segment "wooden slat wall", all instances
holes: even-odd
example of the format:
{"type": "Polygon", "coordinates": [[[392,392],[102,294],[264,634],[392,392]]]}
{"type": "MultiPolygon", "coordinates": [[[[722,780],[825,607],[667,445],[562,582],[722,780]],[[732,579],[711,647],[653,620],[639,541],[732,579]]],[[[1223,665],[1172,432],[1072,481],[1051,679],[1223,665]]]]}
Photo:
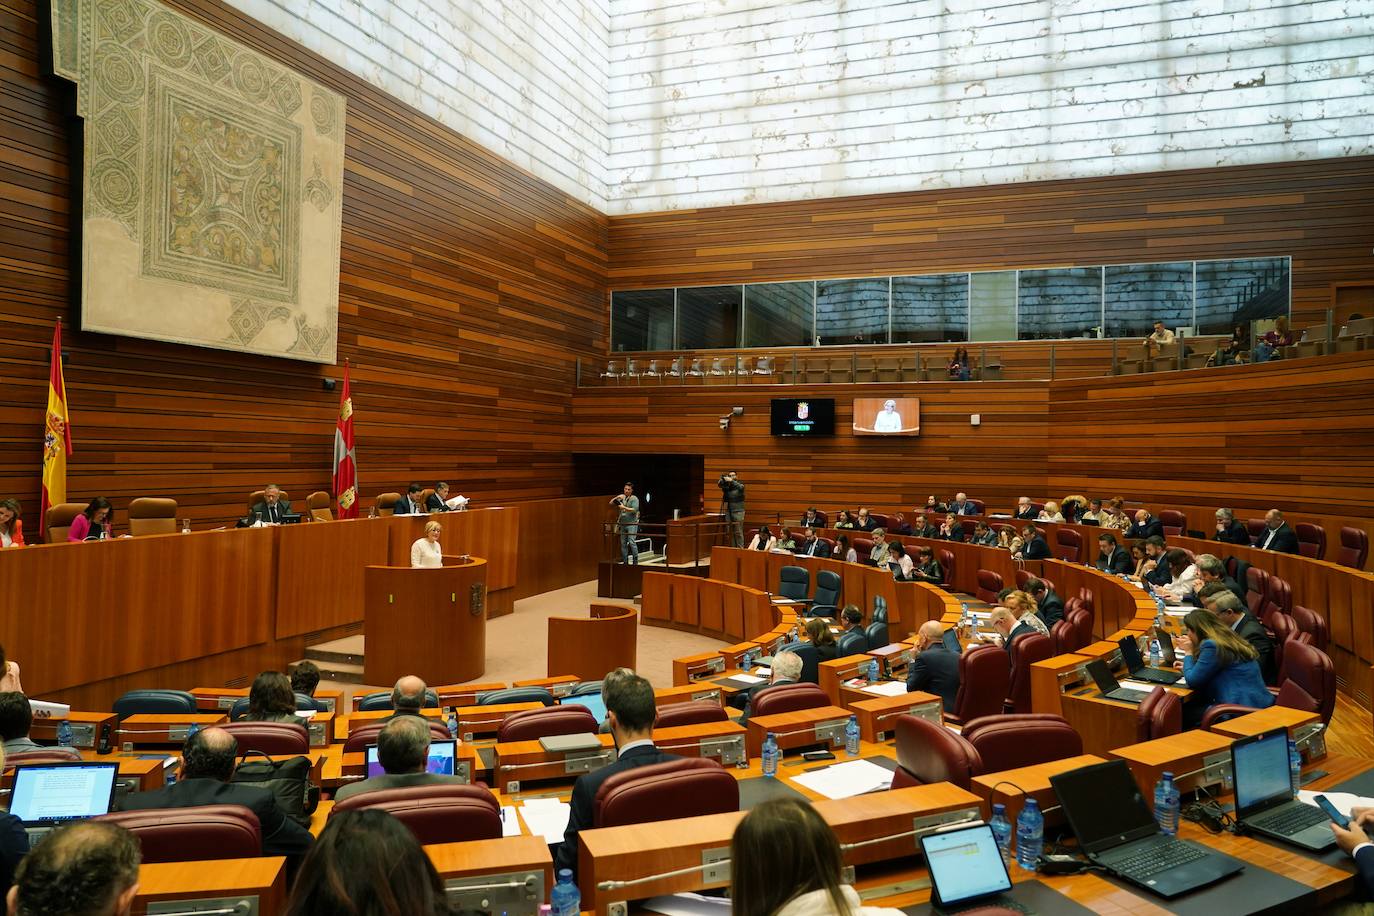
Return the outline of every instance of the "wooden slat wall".
{"type": "Polygon", "coordinates": [[[609,232],[610,284],[617,289],[998,269],[1292,255],[1295,326],[1313,323],[1329,305],[1331,282],[1374,278],[1369,252],[1374,245],[1374,225],[1366,216],[1374,207],[1374,156],[1334,159],[790,202],[612,217],[609,232]]]}
{"type": "MultiPolygon", "coordinates": [[[[366,497],[419,480],[445,479],[477,504],[565,496],[572,478],[567,438],[574,359],[605,350],[605,218],[216,0],[173,0],[170,4],[344,94],[348,101],[338,357],[351,360],[361,486],[366,497]]],[[[321,378],[342,376],[342,368],[69,331],[66,369],[77,451],[70,462],[69,498],[107,495],[121,515],[128,498],[143,495],[175,496],[187,517],[218,522],[239,513],[246,493],[276,479],[300,502],[312,490],[329,488],[337,393],[322,391],[321,378]]],[[[0,5],[0,328],[0,495],[19,496],[37,529],[40,438],[52,327],[58,316],[73,330],[78,317],[69,307],[70,175],[64,110],[71,86],[40,74],[43,2],[16,0],[0,5]]]]}

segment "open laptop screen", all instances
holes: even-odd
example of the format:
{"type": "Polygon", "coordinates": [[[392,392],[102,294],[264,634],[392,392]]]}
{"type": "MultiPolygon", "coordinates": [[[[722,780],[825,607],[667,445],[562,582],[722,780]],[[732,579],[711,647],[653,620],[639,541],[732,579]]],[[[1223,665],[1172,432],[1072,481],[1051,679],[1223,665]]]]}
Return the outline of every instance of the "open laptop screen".
{"type": "Polygon", "coordinates": [[[1276,801],[1286,801],[1293,796],[1288,754],[1288,732],[1284,729],[1277,730],[1235,742],[1232,747],[1237,808],[1238,813],[1243,816],[1246,812],[1276,801]]]}
{"type": "MultiPolygon", "coordinates": [[[[444,775],[455,775],[456,740],[437,740],[430,743],[426,770],[430,773],[444,775]]],[[[366,748],[366,774],[368,778],[385,775],[385,770],[379,760],[376,744],[369,744],[366,748]]]]}
{"type": "Polygon", "coordinates": [[[601,694],[585,694],[585,695],[565,697],[560,701],[560,705],[580,705],[585,707],[591,712],[598,722],[602,722],[606,718],[607,710],[605,702],[601,694]]]}
{"type": "Polygon", "coordinates": [[[987,824],[978,824],[965,828],[923,836],[921,841],[933,885],[943,907],[1011,890],[1011,882],[991,829],[987,824]]]}
{"type": "Polygon", "coordinates": [[[20,766],[16,768],[9,811],[27,825],[51,824],[108,814],[114,794],[118,765],[114,763],[76,763],[64,764],[20,766]]]}
{"type": "Polygon", "coordinates": [[[1158,825],[1125,761],[1115,760],[1084,767],[1051,777],[1051,783],[1075,834],[1084,850],[1093,852],[1158,832],[1158,825]]]}

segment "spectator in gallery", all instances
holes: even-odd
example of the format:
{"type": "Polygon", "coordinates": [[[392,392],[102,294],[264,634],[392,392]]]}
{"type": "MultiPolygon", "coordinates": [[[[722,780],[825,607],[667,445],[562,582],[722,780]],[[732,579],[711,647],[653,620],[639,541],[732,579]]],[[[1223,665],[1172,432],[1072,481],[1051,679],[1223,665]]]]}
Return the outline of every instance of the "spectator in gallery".
{"type": "Polygon", "coordinates": [[[1274,327],[1263,336],[1252,352],[1252,362],[1262,362],[1282,358],[1282,348],[1293,346],[1299,340],[1296,332],[1291,330],[1287,316],[1279,316],[1275,321],[1274,327]]]}
{"type": "Polygon", "coordinates": [[[967,349],[961,347],[956,350],[947,366],[947,373],[950,379],[963,381],[970,380],[970,363],[967,349]]]}
{"type": "Polygon", "coordinates": [[[1175,336],[1174,332],[1166,328],[1163,319],[1156,319],[1153,323],[1153,331],[1143,340],[1143,345],[1150,357],[1159,356],[1160,348],[1175,343],[1175,336]]]}

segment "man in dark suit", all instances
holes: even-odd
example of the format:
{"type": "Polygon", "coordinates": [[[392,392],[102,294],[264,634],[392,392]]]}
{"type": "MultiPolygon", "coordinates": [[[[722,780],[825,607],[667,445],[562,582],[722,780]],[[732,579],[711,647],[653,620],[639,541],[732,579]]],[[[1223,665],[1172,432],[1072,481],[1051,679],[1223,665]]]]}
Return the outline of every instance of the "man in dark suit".
{"type": "Polygon", "coordinates": [[[402,717],[422,717],[428,688],[425,682],[417,676],[410,675],[401,677],[394,686],[391,696],[393,713],[384,720],[392,720],[402,717]]]}
{"type": "Polygon", "coordinates": [[[932,620],[922,624],[918,631],[917,653],[910,664],[906,684],[908,692],[923,690],[941,696],[943,711],[950,713],[954,711],[959,685],[959,656],[943,644],[943,626],[940,621],[932,620]]]}
{"type": "Polygon", "coordinates": [[[1022,588],[1037,602],[1037,614],[1048,630],[1064,616],[1064,601],[1042,580],[1035,577],[1029,577],[1022,588]]]}
{"type": "Polygon", "coordinates": [[[570,815],[563,842],[555,852],[555,870],[571,869],[576,880],[578,864],[578,831],[594,828],[594,801],[599,789],[611,776],[630,769],[679,759],[677,755],[665,753],[654,746],[652,736],[656,715],[654,692],[648,681],[637,675],[616,679],[613,689],[606,691],[603,683],[603,695],[607,708],[607,721],[619,755],[616,761],[598,769],[579,776],[574,785],[570,803],[570,815]]]}
{"type": "Polygon", "coordinates": [[[825,527],[825,521],[814,507],[809,507],[800,521],[799,527],[804,528],[821,528],[825,527]]]}
{"type": "Polygon", "coordinates": [[[1354,860],[1359,876],[1361,893],[1356,896],[1367,900],[1374,896],[1374,843],[1371,843],[1368,833],[1374,826],[1374,808],[1351,807],[1349,827],[1343,828],[1333,823],[1329,824],[1336,837],[1338,847],[1354,860]]]}
{"type": "Polygon", "coordinates": [[[1015,640],[1022,636],[1037,633],[1037,629],[1029,624],[1017,620],[1013,611],[1005,607],[997,607],[992,610],[990,617],[990,622],[995,631],[1002,636],[1002,646],[1007,652],[1010,657],[1013,653],[1015,640]]]}
{"type": "Polygon", "coordinates": [[[933,524],[924,512],[920,512],[916,514],[914,521],[911,525],[911,536],[933,539],[939,538],[939,527],[933,524]]]}
{"type": "Polygon", "coordinates": [[[293,515],[289,501],[283,498],[279,486],[275,484],[268,484],[263,491],[263,499],[254,505],[251,512],[265,523],[275,524],[280,522],[284,516],[293,515]]]}
{"type": "Polygon", "coordinates": [[[448,500],[449,485],[445,482],[440,481],[435,484],[434,491],[425,499],[425,510],[432,512],[443,512],[450,511],[445,500],[448,500]]]}
{"type": "Polygon", "coordinates": [[[1216,509],[1216,533],[1212,539],[1221,542],[1251,546],[1251,541],[1247,525],[1235,519],[1232,509],[1227,508],[1216,509]]]}
{"type": "MultiPolygon", "coordinates": [[[[783,650],[773,657],[770,669],[770,677],[768,681],[753,686],[743,693],[743,713],[738,721],[742,725],[746,725],[753,710],[756,697],[771,687],[801,682],[803,663],[802,657],[793,652],[783,650]]],[[[732,706],[741,706],[738,694],[730,700],[732,706]]]]}
{"type": "Polygon", "coordinates": [[[1126,530],[1125,537],[1129,539],[1144,539],[1156,536],[1162,537],[1164,533],[1162,522],[1158,519],[1154,518],[1148,510],[1139,509],[1134,516],[1134,523],[1126,530]]]}
{"type": "Polygon", "coordinates": [[[1018,555],[1020,559],[1028,560],[1047,559],[1052,556],[1042,532],[1034,524],[1028,524],[1023,527],[1022,532],[1023,543],[1018,555]]]}
{"type": "Polygon", "coordinates": [[[1169,585],[1173,578],[1171,570],[1166,558],[1166,549],[1163,537],[1156,535],[1147,539],[1144,546],[1147,558],[1154,561],[1154,567],[1143,575],[1144,581],[1157,586],[1169,585]]]}
{"type": "Polygon", "coordinates": [[[797,550],[796,555],[801,556],[810,556],[826,558],[831,557],[831,549],[829,544],[816,536],[814,528],[808,526],[805,530],[805,536],[803,542],[797,550]]]}
{"type": "Polygon", "coordinates": [[[450,774],[429,773],[428,760],[431,737],[429,725],[425,719],[415,716],[405,716],[388,721],[377,736],[377,756],[385,774],[344,785],[335,794],[336,801],[367,792],[386,789],[438,784],[467,784],[462,777],[450,774]]]}
{"type": "Polygon", "coordinates": [[[969,502],[965,493],[960,492],[956,494],[954,501],[948,506],[948,512],[958,515],[973,515],[977,514],[977,507],[969,502]]]}
{"type": "Polygon", "coordinates": [[[1227,575],[1225,564],[1216,556],[1209,554],[1198,554],[1195,559],[1198,572],[1198,595],[1208,584],[1219,583],[1233,593],[1243,604],[1246,597],[1245,590],[1234,579],[1227,575]]]}
{"type": "Polygon", "coordinates": [[[1297,537],[1293,530],[1283,519],[1281,512],[1275,508],[1267,513],[1265,518],[1266,530],[1260,537],[1256,546],[1263,549],[1291,554],[1296,554],[1300,553],[1297,537]]]}
{"type": "Polygon", "coordinates": [[[1098,536],[1099,553],[1096,563],[1097,568],[1113,574],[1128,574],[1132,572],[1134,567],[1129,552],[1120,547],[1114,535],[1107,533],[1098,536]]]}
{"type": "Polygon", "coordinates": [[[1275,642],[1261,622],[1249,613],[1246,607],[1234,594],[1228,591],[1210,594],[1203,599],[1206,607],[1214,612],[1219,619],[1254,647],[1259,656],[1258,663],[1266,685],[1274,686],[1277,680],[1278,654],[1275,642]]]}
{"type": "Polygon", "coordinates": [[[395,503],[393,511],[395,515],[402,515],[425,514],[426,512],[421,496],[423,489],[419,484],[414,482],[409,485],[407,494],[403,496],[395,503]]]}
{"type": "Polygon", "coordinates": [[[125,797],[120,806],[121,811],[193,807],[212,805],[241,805],[250,809],[257,815],[261,826],[262,854],[266,856],[296,856],[305,854],[314,842],[311,833],[284,814],[271,790],[253,786],[231,783],[238,752],[237,740],[222,728],[209,727],[198,732],[187,741],[183,750],[181,779],[172,785],[146,792],[135,792],[125,797]]]}
{"type": "Polygon", "coordinates": [[[1031,504],[1031,500],[1025,496],[1019,498],[1014,514],[1014,518],[1024,520],[1036,519],[1038,513],[1037,509],[1031,504]]]}

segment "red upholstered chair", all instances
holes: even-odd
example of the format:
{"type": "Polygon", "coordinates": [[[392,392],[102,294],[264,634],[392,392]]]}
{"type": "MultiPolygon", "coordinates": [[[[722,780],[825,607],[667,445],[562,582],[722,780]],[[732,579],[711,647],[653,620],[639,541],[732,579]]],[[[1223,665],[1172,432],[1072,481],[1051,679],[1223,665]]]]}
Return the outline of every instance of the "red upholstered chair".
{"type": "Polygon", "coordinates": [[[944,573],[944,583],[952,587],[955,581],[956,571],[956,557],[954,553],[948,549],[944,548],[940,548],[935,551],[935,558],[939,563],[944,573]]]}
{"type": "Polygon", "coordinates": [[[229,722],[220,727],[234,736],[237,741],[240,754],[249,751],[257,751],[270,755],[308,754],[310,750],[308,731],[303,724],[283,722],[240,722],[229,722]]]}
{"type": "Polygon", "coordinates": [[[1178,734],[1182,731],[1182,701],[1178,695],[1167,690],[1160,686],[1156,686],[1139,706],[1137,716],[1137,742],[1143,742],[1178,734]]]}
{"type": "Polygon", "coordinates": [[[818,685],[805,683],[779,685],[761,690],[752,697],[752,709],[749,715],[753,718],[831,705],[829,697],[818,685]]]}
{"type": "Polygon", "coordinates": [[[960,682],[953,711],[946,713],[945,718],[954,723],[966,722],[979,717],[1002,713],[1010,682],[1010,661],[1007,652],[997,646],[985,645],[971,648],[961,653],[959,661],[960,682]]]}
{"type": "Polygon", "coordinates": [[[1016,589],[1024,589],[1026,582],[1034,576],[1031,572],[1023,568],[1018,568],[1015,572],[1016,589]]]}
{"type": "Polygon", "coordinates": [[[892,785],[892,789],[942,782],[949,782],[966,790],[970,788],[972,778],[984,772],[982,762],[977,750],[960,735],[943,726],[912,715],[901,715],[895,721],[895,743],[898,766],[892,785]]]}
{"type": "Polygon", "coordinates": [[[963,517],[959,520],[962,527],[965,540],[971,539],[977,526],[977,519],[969,517],[963,517]]]}
{"type": "Polygon", "coordinates": [[[1186,533],[1187,527],[1186,515],[1181,511],[1170,509],[1164,509],[1159,512],[1158,517],[1161,523],[1166,537],[1182,536],[1186,533]]]}
{"type": "Polygon", "coordinates": [[[977,584],[975,596],[978,600],[990,604],[996,603],[997,594],[1003,587],[1003,579],[999,573],[984,569],[978,569],[976,576],[977,584]]]}
{"type": "Polygon", "coordinates": [[[1368,558],[1369,550],[1369,540],[1367,532],[1362,529],[1351,527],[1342,527],[1340,534],[1341,545],[1334,559],[1340,565],[1359,570],[1363,569],[1368,558]]]}
{"type": "Polygon", "coordinates": [[[535,740],[539,738],[559,735],[596,734],[600,724],[593,713],[586,706],[576,705],[547,707],[515,713],[505,718],[499,727],[497,742],[507,742],[535,740]]]}
{"type": "Polygon", "coordinates": [[[251,809],[236,805],[208,805],[195,807],[138,810],[108,814],[96,819],[112,822],[133,832],[140,842],[144,864],[260,857],[262,853],[260,821],[251,809]]]}
{"type": "MultiPolygon", "coordinates": [[[[1265,620],[1265,625],[1274,636],[1276,651],[1281,653],[1283,645],[1288,641],[1296,636],[1299,631],[1295,622],[1291,616],[1278,612],[1274,612],[1265,620]]],[[[1278,683],[1283,683],[1281,675],[1278,683]]]]}
{"type": "Polygon", "coordinates": [[[1297,523],[1294,527],[1299,546],[1299,551],[1302,556],[1320,560],[1324,559],[1327,543],[1325,530],[1321,526],[1308,523],[1297,523]]]}
{"type": "Polygon", "coordinates": [[[1083,606],[1090,614],[1095,612],[1095,598],[1091,589],[1083,585],[1080,589],[1077,597],[1083,606]]]}
{"type": "Polygon", "coordinates": [[[69,753],[65,753],[57,749],[43,749],[6,754],[4,758],[6,764],[13,766],[34,765],[57,763],[72,763],[75,758],[69,753]]]}
{"type": "Polygon", "coordinates": [[[1080,562],[1082,546],[1082,535],[1077,531],[1070,528],[1058,528],[1055,532],[1055,538],[1054,557],[1064,561],[1074,563],[1080,562]]]}
{"type": "Polygon", "coordinates": [[[971,504],[975,509],[975,515],[980,516],[985,515],[985,502],[981,500],[971,498],[966,501],[971,504]]]}
{"type": "MultiPolygon", "coordinates": [[[[385,721],[379,721],[355,728],[349,735],[344,745],[343,753],[363,753],[368,745],[377,743],[377,736],[385,725],[385,721]]],[[[444,723],[434,720],[427,720],[430,726],[431,740],[446,740],[451,737],[444,723]]]]}
{"type": "Polygon", "coordinates": [[[851,539],[851,544],[857,555],[859,562],[863,563],[867,561],[873,548],[873,540],[868,537],[862,537],[856,536],[851,539]]]}
{"type": "Polygon", "coordinates": [[[1290,613],[1293,605],[1291,585],[1285,580],[1275,575],[1270,575],[1267,582],[1266,597],[1267,604],[1286,614],[1290,613]]]}
{"type": "Polygon", "coordinates": [[[1094,642],[1094,615],[1080,606],[1073,609],[1072,613],[1066,611],[1066,617],[1074,626],[1077,633],[1078,648],[1084,647],[1094,642]]]}
{"type": "Polygon", "coordinates": [[[1252,545],[1256,544],[1263,536],[1267,528],[1264,518],[1256,519],[1247,519],[1245,523],[1252,545]]]}
{"type": "Polygon", "coordinates": [[[1054,641],[1049,637],[1037,633],[1019,637],[1015,642],[1010,674],[1010,681],[1005,706],[1006,711],[1010,713],[1029,713],[1031,709],[1031,684],[1030,671],[1033,664],[1051,657],[1054,653],[1054,641]]]}
{"type": "Polygon", "coordinates": [[[1252,615],[1260,618],[1265,605],[1268,586],[1269,573],[1265,570],[1255,566],[1250,566],[1246,572],[1246,603],[1252,615]]]}
{"type": "Polygon", "coordinates": [[[669,704],[659,707],[655,728],[664,728],[688,725],[705,724],[728,720],[728,715],[722,706],[717,702],[706,700],[669,704]]]}
{"type": "Polygon", "coordinates": [[[609,827],[739,811],[739,782],[716,761],[708,758],[684,758],[671,761],[623,770],[606,779],[599,788],[593,802],[593,823],[595,827],[609,827]]]}
{"type": "Polygon", "coordinates": [[[1311,644],[1325,653],[1329,640],[1329,630],[1326,619],[1320,614],[1310,609],[1300,605],[1294,605],[1292,612],[1292,617],[1300,632],[1311,635],[1311,644]]]}
{"type": "Polygon", "coordinates": [[[484,787],[442,783],[364,792],[336,802],[330,812],[330,818],[345,811],[375,808],[387,811],[408,827],[422,845],[494,839],[502,837],[502,826],[499,803],[494,795],[484,787]]]}
{"type": "MultiPolygon", "coordinates": [[[[1279,690],[1275,701],[1275,705],[1311,713],[1320,713],[1320,703],[1294,681],[1290,680],[1285,682],[1279,690]]],[[[1199,725],[1205,730],[1218,722],[1254,711],[1251,707],[1234,704],[1215,704],[1206,710],[1199,725]]]]}
{"type": "Polygon", "coordinates": [[[1284,682],[1294,682],[1316,701],[1323,722],[1329,723],[1334,710],[1336,699],[1336,677],[1333,664],[1329,656],[1312,646],[1296,640],[1290,640],[1282,645],[1282,668],[1284,672],[1284,682]]]}
{"type": "Polygon", "coordinates": [[[965,724],[960,734],[977,752],[985,774],[1031,766],[1080,755],[1083,751],[1082,739],[1063,717],[1045,714],[999,715],[976,719],[965,724]]]}
{"type": "Polygon", "coordinates": [[[1082,647],[1079,643],[1076,628],[1072,622],[1066,618],[1062,618],[1051,627],[1050,635],[1054,645],[1055,655],[1071,653],[1082,647]]]}

